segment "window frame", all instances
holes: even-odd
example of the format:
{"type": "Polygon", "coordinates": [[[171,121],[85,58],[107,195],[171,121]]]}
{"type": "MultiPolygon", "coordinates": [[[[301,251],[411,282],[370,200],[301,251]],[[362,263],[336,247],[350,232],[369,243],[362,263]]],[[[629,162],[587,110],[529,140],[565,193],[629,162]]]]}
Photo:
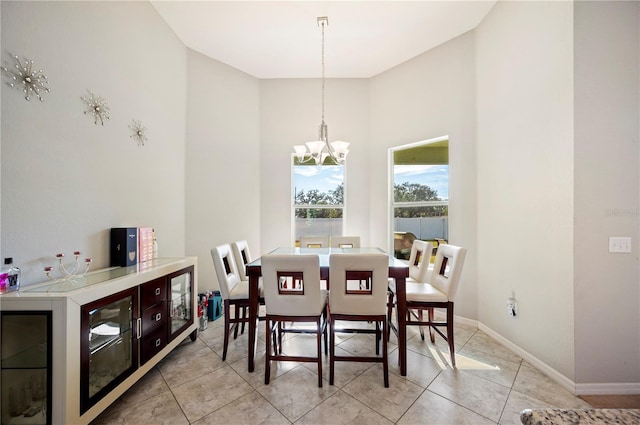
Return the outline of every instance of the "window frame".
{"type": "MultiPolygon", "coordinates": [[[[450,175],[451,177],[450,166],[450,159],[447,163],[449,168],[448,179],[448,192],[447,200],[437,201],[398,202],[395,201],[394,191],[395,187],[395,173],[394,169],[395,163],[394,155],[396,151],[404,150],[435,143],[447,141],[450,145],[450,139],[448,135],[424,140],[390,148],[388,150],[388,182],[389,186],[387,203],[388,207],[388,226],[387,230],[388,240],[388,253],[395,253],[395,221],[395,208],[412,207],[446,206],[448,211],[450,206],[451,192],[450,175]]],[[[449,220],[447,223],[447,234],[450,234],[449,220]]]]}

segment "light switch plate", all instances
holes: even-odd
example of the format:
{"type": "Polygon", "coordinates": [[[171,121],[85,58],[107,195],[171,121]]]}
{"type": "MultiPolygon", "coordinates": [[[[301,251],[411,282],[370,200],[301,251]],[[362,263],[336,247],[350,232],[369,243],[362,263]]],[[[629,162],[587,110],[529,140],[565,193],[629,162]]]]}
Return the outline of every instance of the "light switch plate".
{"type": "Polygon", "coordinates": [[[609,237],[609,253],[631,253],[632,249],[631,248],[631,237],[609,237]]]}

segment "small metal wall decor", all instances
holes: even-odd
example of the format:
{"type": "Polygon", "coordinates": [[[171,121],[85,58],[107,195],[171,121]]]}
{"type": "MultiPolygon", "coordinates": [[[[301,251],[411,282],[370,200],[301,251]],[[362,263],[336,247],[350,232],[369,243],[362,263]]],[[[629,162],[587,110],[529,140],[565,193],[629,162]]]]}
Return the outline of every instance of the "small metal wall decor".
{"type": "Polygon", "coordinates": [[[48,78],[44,75],[42,70],[34,71],[33,68],[33,61],[25,58],[23,63],[18,56],[12,56],[15,70],[4,67],[0,68],[12,79],[8,83],[10,87],[21,88],[27,101],[31,101],[31,96],[37,97],[40,101],[44,101],[42,94],[50,92],[50,88],[48,86],[48,78]]]}
{"type": "Polygon", "coordinates": [[[109,114],[109,108],[106,103],[105,99],[99,96],[95,96],[94,93],[87,89],[89,96],[82,96],[81,99],[86,104],[87,108],[84,112],[84,114],[91,114],[94,118],[94,124],[98,125],[97,124],[99,119],[102,126],[104,125],[104,121],[110,119],[109,114]]]}
{"type": "Polygon", "coordinates": [[[141,122],[134,119],[129,126],[130,130],[132,131],[131,138],[137,141],[138,146],[144,146],[144,143],[148,140],[146,134],[146,129],[141,122]]]}

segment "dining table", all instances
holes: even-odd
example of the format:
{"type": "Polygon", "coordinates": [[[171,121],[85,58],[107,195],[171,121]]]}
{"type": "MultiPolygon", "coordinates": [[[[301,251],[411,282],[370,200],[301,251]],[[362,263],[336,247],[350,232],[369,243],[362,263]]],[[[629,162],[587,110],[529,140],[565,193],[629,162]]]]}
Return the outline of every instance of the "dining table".
{"type": "MultiPolygon", "coordinates": [[[[406,279],[409,275],[409,267],[407,263],[400,260],[391,255],[387,254],[389,258],[389,278],[394,278],[396,287],[397,331],[399,353],[398,358],[401,376],[406,376],[407,370],[406,318],[406,279]]],[[[257,328],[259,309],[259,282],[262,274],[260,257],[246,265],[246,271],[249,281],[249,316],[248,371],[253,372],[255,368],[255,362],[257,343],[257,328]]],[[[314,254],[318,255],[320,266],[320,278],[330,286],[329,277],[329,258],[332,253],[368,254],[373,253],[387,253],[383,250],[375,247],[349,248],[317,248],[279,247],[268,254],[291,254],[295,255],[314,254]]]]}

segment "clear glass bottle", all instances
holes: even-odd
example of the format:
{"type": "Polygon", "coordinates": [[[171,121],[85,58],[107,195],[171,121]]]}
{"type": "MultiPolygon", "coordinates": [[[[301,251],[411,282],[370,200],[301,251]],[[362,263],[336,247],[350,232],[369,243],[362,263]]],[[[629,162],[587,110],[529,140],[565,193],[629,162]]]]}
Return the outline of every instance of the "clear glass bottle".
{"type": "Polygon", "coordinates": [[[7,292],[12,291],[18,291],[20,284],[20,269],[13,265],[13,257],[9,257],[4,259],[4,266],[2,270],[7,272],[6,289],[7,292]]]}

